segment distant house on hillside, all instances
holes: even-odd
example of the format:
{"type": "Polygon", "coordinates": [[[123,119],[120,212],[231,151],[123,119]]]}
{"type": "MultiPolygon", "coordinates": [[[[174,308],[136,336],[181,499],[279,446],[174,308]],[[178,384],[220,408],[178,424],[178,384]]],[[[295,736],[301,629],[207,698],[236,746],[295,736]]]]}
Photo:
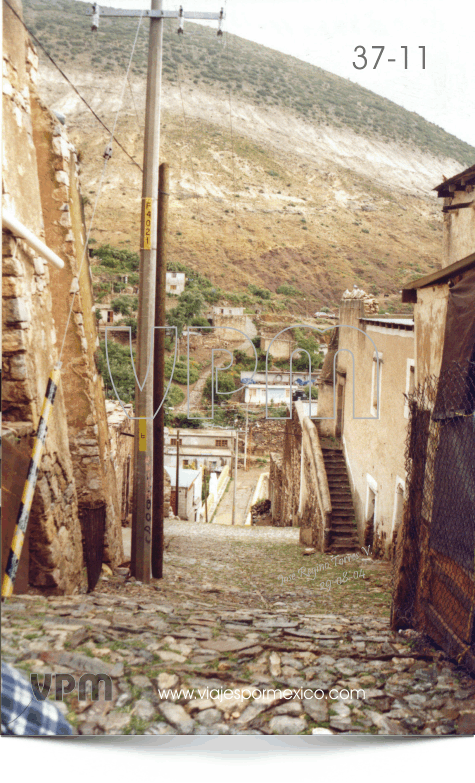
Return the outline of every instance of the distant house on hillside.
{"type": "Polygon", "coordinates": [[[186,278],[185,274],[181,272],[166,272],[166,294],[172,294],[178,296],[185,290],[186,278]]]}

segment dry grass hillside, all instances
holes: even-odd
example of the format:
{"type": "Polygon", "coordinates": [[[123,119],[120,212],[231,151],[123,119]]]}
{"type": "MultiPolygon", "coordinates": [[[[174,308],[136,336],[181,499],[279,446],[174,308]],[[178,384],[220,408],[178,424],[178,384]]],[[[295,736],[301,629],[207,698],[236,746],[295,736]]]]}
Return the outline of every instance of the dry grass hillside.
{"type": "MultiPolygon", "coordinates": [[[[389,292],[389,305],[396,308],[401,284],[438,266],[441,250],[441,208],[431,191],[437,183],[474,161],[475,150],[414,114],[354,84],[298,60],[232,36],[227,36],[225,49],[212,30],[187,24],[185,36],[175,36],[173,23],[166,23],[161,144],[161,159],[170,162],[171,174],[169,258],[201,271],[222,289],[242,293],[251,283],[274,291],[284,283],[293,287],[293,293],[274,297],[280,308],[303,312],[338,303],[343,289],[355,283],[380,297],[389,292]]],[[[102,21],[98,36],[92,37],[82,3],[25,0],[25,20],[107,125],[114,124],[136,21],[102,21]]],[[[140,221],[141,173],[116,146],[98,204],[92,237],[99,242],[138,250],[140,221]]],[[[51,107],[64,113],[71,138],[81,152],[83,191],[87,216],[95,200],[107,134],[59,74],[47,61],[42,62],[39,90],[51,107]]],[[[141,166],[145,88],[146,26],[145,22],[115,133],[129,153],[141,166]]]]}

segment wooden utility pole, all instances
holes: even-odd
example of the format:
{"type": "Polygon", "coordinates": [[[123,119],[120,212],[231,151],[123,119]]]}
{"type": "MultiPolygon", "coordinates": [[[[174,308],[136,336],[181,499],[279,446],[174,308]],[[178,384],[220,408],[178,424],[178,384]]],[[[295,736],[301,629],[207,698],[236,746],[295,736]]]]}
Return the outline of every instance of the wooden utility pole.
{"type": "Polygon", "coordinates": [[[249,401],[248,401],[246,409],[246,419],[245,432],[244,455],[244,470],[246,473],[247,469],[247,457],[248,435],[248,430],[249,408],[249,401]]]}
{"type": "Polygon", "coordinates": [[[209,482],[209,472],[207,466],[204,466],[204,473],[205,495],[205,522],[208,523],[208,504],[209,482]]]}
{"type": "Polygon", "coordinates": [[[150,19],[144,145],[141,223],[141,254],[139,288],[137,348],[137,378],[135,398],[134,500],[132,522],[131,561],[131,573],[138,580],[148,584],[151,573],[153,445],[153,372],[151,366],[153,362],[155,307],[157,213],[160,131],[160,107],[162,56],[163,18],[180,19],[179,30],[183,32],[183,19],[196,19],[219,20],[218,34],[222,34],[221,25],[224,18],[223,8],[220,13],[171,11],[162,11],[162,0],[151,0],[151,10],[100,8],[96,3],[94,10],[88,9],[85,15],[94,15],[93,22],[97,30],[101,17],[141,17],[150,19]]]}
{"type": "Polygon", "coordinates": [[[234,478],[233,496],[232,517],[232,525],[235,525],[236,502],[237,482],[238,460],[238,432],[236,429],[235,434],[235,455],[234,478]]]}
{"type": "Polygon", "coordinates": [[[155,328],[155,338],[154,343],[153,406],[154,412],[161,406],[154,419],[153,428],[153,460],[152,539],[151,565],[153,578],[163,578],[164,491],[164,439],[165,403],[163,396],[165,385],[164,360],[166,312],[165,306],[166,292],[166,260],[169,187],[169,167],[167,163],[162,163],[159,168],[158,226],[157,239],[156,286],[155,309],[155,328]]]}
{"type": "Polygon", "coordinates": [[[179,471],[180,449],[180,431],[181,430],[177,429],[177,438],[176,469],[176,501],[175,516],[179,516],[178,512],[179,506],[179,471]]]}

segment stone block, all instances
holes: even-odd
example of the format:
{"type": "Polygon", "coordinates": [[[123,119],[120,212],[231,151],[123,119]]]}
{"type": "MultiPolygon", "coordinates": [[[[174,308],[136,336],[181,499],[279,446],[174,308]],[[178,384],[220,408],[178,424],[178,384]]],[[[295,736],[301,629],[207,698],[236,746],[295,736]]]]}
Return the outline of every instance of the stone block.
{"type": "Polygon", "coordinates": [[[23,380],[27,378],[28,373],[25,358],[23,354],[22,354],[12,356],[10,363],[10,375],[13,380],[23,380]]]}
{"type": "Polygon", "coordinates": [[[67,172],[60,170],[62,171],[56,171],[56,180],[57,182],[66,186],[69,187],[70,182],[68,173],[67,172]]]}
{"type": "Polygon", "coordinates": [[[10,276],[3,279],[2,290],[2,296],[5,298],[17,298],[21,297],[24,293],[25,285],[23,279],[16,277],[10,276]]]}
{"type": "Polygon", "coordinates": [[[300,528],[300,543],[306,546],[312,546],[313,540],[313,528],[309,527],[304,528],[300,528]]]}
{"type": "Polygon", "coordinates": [[[33,396],[29,382],[5,381],[2,386],[2,398],[5,402],[16,403],[24,403],[32,400],[33,396]]]}
{"type": "Polygon", "coordinates": [[[2,270],[2,274],[4,277],[9,276],[21,277],[25,274],[24,267],[22,263],[18,259],[14,258],[5,258],[3,261],[2,270]]]}
{"type": "Polygon", "coordinates": [[[20,353],[26,351],[26,333],[20,329],[10,329],[3,332],[2,339],[2,350],[4,354],[15,353],[20,353]]]}
{"type": "Polygon", "coordinates": [[[23,322],[29,322],[31,319],[25,300],[21,298],[7,300],[4,304],[3,310],[4,314],[4,319],[6,324],[13,324],[23,322]]]}

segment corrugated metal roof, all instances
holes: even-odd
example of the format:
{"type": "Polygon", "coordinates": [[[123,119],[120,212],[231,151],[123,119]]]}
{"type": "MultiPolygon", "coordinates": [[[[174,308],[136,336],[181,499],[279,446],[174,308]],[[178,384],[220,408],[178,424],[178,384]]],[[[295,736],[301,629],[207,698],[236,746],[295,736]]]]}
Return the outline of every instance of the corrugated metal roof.
{"type": "MultiPolygon", "coordinates": [[[[201,471],[197,470],[183,469],[179,469],[179,488],[189,488],[200,474],[201,471]]],[[[171,467],[165,466],[165,470],[166,470],[170,478],[172,487],[176,487],[176,467],[171,467]]]]}
{"type": "Polygon", "coordinates": [[[361,318],[360,320],[373,323],[384,326],[396,327],[400,326],[414,328],[414,319],[397,319],[375,318],[361,318]]]}

